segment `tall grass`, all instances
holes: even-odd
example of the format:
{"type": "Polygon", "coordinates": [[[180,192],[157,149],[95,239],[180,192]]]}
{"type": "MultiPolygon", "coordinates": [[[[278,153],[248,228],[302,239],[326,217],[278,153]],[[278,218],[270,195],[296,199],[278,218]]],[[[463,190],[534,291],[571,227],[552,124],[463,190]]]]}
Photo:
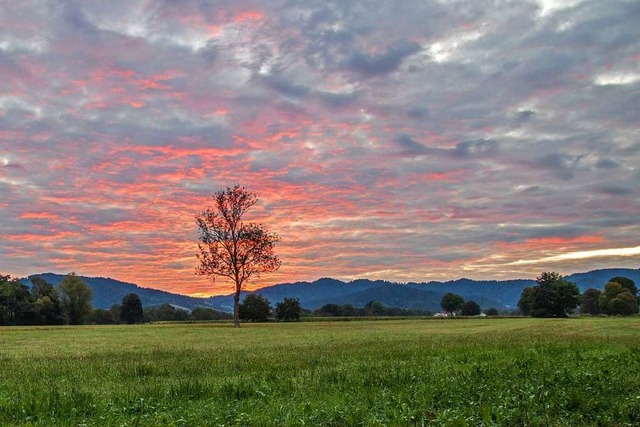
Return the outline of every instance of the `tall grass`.
{"type": "Polygon", "coordinates": [[[226,324],[203,324],[28,328],[0,328],[0,425],[216,425],[368,425],[444,425],[448,426],[485,425],[577,426],[590,425],[640,425],[640,320],[636,318],[619,319],[581,318],[556,320],[532,319],[404,320],[247,325],[237,331],[226,324]]]}

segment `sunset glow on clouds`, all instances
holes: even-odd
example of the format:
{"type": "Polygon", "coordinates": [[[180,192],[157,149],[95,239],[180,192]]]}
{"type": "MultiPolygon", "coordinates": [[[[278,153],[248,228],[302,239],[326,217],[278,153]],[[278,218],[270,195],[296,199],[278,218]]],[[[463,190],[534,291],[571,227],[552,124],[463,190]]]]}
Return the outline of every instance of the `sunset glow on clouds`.
{"type": "Polygon", "coordinates": [[[0,11],[0,273],[20,276],[48,271],[110,277],[173,292],[204,295],[227,292],[230,285],[194,276],[197,249],[195,215],[206,208],[214,191],[238,184],[257,192],[260,202],[247,219],[263,222],[283,238],[278,250],[283,268],[254,282],[250,287],[323,277],[384,279],[402,282],[466,278],[531,278],[548,269],[568,273],[610,266],[640,267],[640,241],[640,4],[635,1],[412,1],[108,1],[13,1],[4,2],[0,11]]]}

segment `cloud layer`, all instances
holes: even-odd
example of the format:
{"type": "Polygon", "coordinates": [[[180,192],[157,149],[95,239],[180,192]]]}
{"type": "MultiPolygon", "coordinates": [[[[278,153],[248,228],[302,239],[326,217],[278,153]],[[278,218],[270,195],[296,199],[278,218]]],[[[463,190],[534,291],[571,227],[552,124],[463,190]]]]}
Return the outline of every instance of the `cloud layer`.
{"type": "Polygon", "coordinates": [[[530,277],[550,268],[566,273],[611,265],[639,267],[640,253],[626,249],[640,245],[640,65],[640,3],[633,1],[473,1],[469,0],[345,1],[179,1],[135,2],[15,1],[2,6],[0,27],[0,269],[15,276],[50,271],[114,277],[165,290],[193,294],[226,293],[228,285],[195,276],[196,230],[194,216],[206,207],[214,191],[237,183],[256,191],[261,201],[251,217],[281,234],[282,270],[255,282],[252,286],[330,276],[344,279],[362,277],[404,281],[436,279],[530,277]]]}

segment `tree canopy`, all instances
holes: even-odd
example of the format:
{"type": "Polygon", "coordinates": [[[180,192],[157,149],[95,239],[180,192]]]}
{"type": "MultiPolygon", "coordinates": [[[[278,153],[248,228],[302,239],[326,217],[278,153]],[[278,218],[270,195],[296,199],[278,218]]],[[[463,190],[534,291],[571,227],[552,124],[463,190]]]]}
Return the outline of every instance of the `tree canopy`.
{"type": "Polygon", "coordinates": [[[626,277],[618,276],[617,276],[610,279],[609,282],[613,282],[617,283],[621,285],[629,291],[633,296],[637,296],[638,290],[633,280],[626,277]]]}
{"type": "Polygon", "coordinates": [[[138,323],[142,322],[144,318],[142,301],[138,295],[134,293],[130,293],[124,297],[122,301],[120,315],[120,319],[125,323],[131,324],[138,323]]]}
{"type": "Polygon", "coordinates": [[[479,305],[474,301],[470,300],[463,303],[461,307],[461,315],[466,316],[477,316],[481,314],[481,309],[479,305]]]}
{"type": "Polygon", "coordinates": [[[441,302],[441,306],[444,311],[448,313],[452,314],[461,309],[465,299],[461,296],[453,293],[447,293],[442,297],[441,302]]]}
{"type": "Polygon", "coordinates": [[[525,288],[522,293],[518,305],[521,311],[525,315],[531,315],[535,317],[567,317],[569,312],[575,309],[580,302],[580,292],[576,285],[565,280],[559,273],[553,272],[545,272],[536,278],[537,285],[533,287],[525,288]]]}
{"type": "Polygon", "coordinates": [[[64,278],[59,287],[62,305],[69,324],[74,325],[81,324],[91,314],[92,310],[91,302],[92,300],[92,291],[75,273],[71,273],[64,278]]]}
{"type": "Polygon", "coordinates": [[[276,304],[275,311],[275,316],[277,320],[284,321],[296,321],[300,319],[302,312],[302,308],[298,299],[299,298],[289,298],[285,297],[282,301],[276,304]]]}
{"type": "Polygon", "coordinates": [[[214,193],[214,205],[196,217],[200,241],[199,246],[197,274],[208,276],[213,280],[217,277],[222,277],[232,281],[235,285],[234,302],[234,326],[239,327],[239,305],[240,293],[245,283],[253,277],[258,277],[263,273],[276,271],[282,263],[274,251],[275,244],[281,240],[276,233],[270,232],[262,224],[243,222],[243,215],[258,202],[257,196],[243,187],[236,186],[214,193]]]}
{"type": "Polygon", "coordinates": [[[618,282],[610,282],[605,285],[604,291],[600,297],[600,308],[603,313],[610,315],[632,315],[638,313],[638,305],[636,297],[632,294],[628,288],[618,282]]]}
{"type": "Polygon", "coordinates": [[[600,306],[600,297],[602,293],[600,290],[593,288],[589,288],[583,293],[581,302],[580,306],[580,310],[581,314],[597,315],[601,313],[600,306]]]}
{"type": "Polygon", "coordinates": [[[33,315],[33,298],[27,286],[23,284],[17,279],[13,278],[9,275],[0,275],[0,325],[20,325],[32,323],[33,315]]]}
{"type": "Polygon", "coordinates": [[[246,296],[239,307],[239,313],[240,319],[255,322],[267,322],[271,311],[271,307],[269,301],[261,295],[253,293],[246,296]]]}

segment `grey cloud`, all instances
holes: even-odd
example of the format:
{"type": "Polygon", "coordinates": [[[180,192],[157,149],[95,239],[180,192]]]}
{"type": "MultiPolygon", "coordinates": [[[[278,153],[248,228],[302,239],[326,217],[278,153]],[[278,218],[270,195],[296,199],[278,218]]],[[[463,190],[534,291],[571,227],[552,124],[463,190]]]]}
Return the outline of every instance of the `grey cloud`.
{"type": "Polygon", "coordinates": [[[600,158],[596,164],[596,167],[602,169],[616,169],[620,167],[620,164],[610,159],[606,158],[600,158]]]}
{"type": "Polygon", "coordinates": [[[463,157],[469,157],[470,155],[487,154],[495,153],[498,148],[498,142],[494,140],[486,140],[482,139],[475,141],[465,141],[461,142],[455,147],[454,152],[456,156],[463,157]]]}
{"type": "Polygon", "coordinates": [[[8,169],[21,170],[25,170],[25,167],[20,164],[14,163],[9,163],[5,165],[4,164],[0,164],[0,168],[1,167],[8,169]]]}
{"type": "Polygon", "coordinates": [[[393,140],[398,145],[400,149],[402,154],[417,155],[427,154],[430,150],[422,144],[414,140],[408,135],[400,135],[393,140]]]}
{"type": "Polygon", "coordinates": [[[284,169],[288,164],[290,160],[283,156],[273,152],[263,151],[256,151],[251,153],[250,157],[252,161],[251,166],[251,171],[257,171],[272,170],[270,171],[280,170],[284,169]]]}
{"type": "Polygon", "coordinates": [[[481,155],[497,153],[499,145],[497,141],[493,140],[486,140],[482,139],[473,141],[464,141],[457,144],[452,148],[444,148],[430,147],[415,140],[406,134],[402,134],[395,137],[393,141],[395,145],[399,147],[401,154],[410,155],[429,155],[442,157],[461,158],[467,158],[481,155]]]}
{"type": "Polygon", "coordinates": [[[351,105],[357,101],[358,97],[358,93],[355,92],[351,93],[337,93],[322,91],[318,91],[317,94],[318,97],[322,103],[330,108],[340,108],[345,107],[351,105]]]}
{"type": "Polygon", "coordinates": [[[61,25],[57,28],[64,32],[89,38],[94,41],[98,39],[100,31],[89,19],[83,10],[80,3],[73,0],[64,0],[56,4],[55,11],[61,20],[61,25]]]}
{"type": "Polygon", "coordinates": [[[413,107],[408,110],[407,113],[408,116],[415,119],[421,119],[425,118],[429,116],[429,109],[426,107],[413,107]]]}
{"type": "Polygon", "coordinates": [[[553,172],[559,179],[568,180],[574,178],[575,174],[575,169],[580,160],[580,157],[573,157],[567,154],[557,153],[553,153],[537,158],[536,161],[537,165],[553,172]]]}
{"type": "Polygon", "coordinates": [[[537,192],[541,190],[541,187],[539,186],[528,186],[521,191],[524,193],[532,193],[537,192]]]}
{"type": "Polygon", "coordinates": [[[518,112],[517,117],[517,121],[521,122],[525,122],[530,120],[534,118],[536,113],[535,111],[531,110],[523,110],[518,112]]]}
{"type": "Polygon", "coordinates": [[[199,50],[198,54],[210,64],[218,59],[219,53],[220,48],[215,40],[210,40],[199,50]]]}
{"type": "Polygon", "coordinates": [[[298,98],[306,96],[310,92],[309,88],[299,84],[294,83],[289,79],[280,74],[276,73],[263,77],[263,81],[267,84],[266,85],[282,95],[298,98]]]}
{"type": "Polygon", "coordinates": [[[622,185],[610,184],[606,184],[598,187],[598,191],[605,194],[609,195],[618,196],[627,196],[631,195],[635,193],[635,189],[631,187],[622,185]]]}
{"type": "Polygon", "coordinates": [[[366,54],[362,52],[355,52],[347,59],[346,64],[347,68],[367,76],[373,76],[390,73],[399,67],[405,58],[421,50],[421,46],[417,43],[405,39],[390,46],[383,52],[379,54],[366,54]]]}

